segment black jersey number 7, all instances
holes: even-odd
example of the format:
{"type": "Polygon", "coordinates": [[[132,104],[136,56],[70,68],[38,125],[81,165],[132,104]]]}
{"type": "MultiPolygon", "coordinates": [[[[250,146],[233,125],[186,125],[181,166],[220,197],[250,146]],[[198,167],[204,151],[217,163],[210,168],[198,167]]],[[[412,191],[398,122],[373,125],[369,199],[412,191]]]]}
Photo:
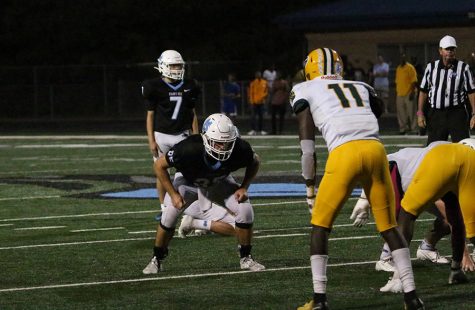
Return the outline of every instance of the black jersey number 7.
{"type": "MultiPolygon", "coordinates": [[[[345,108],[349,108],[350,106],[350,102],[346,96],[345,95],[342,89],[340,84],[330,84],[329,83],[328,88],[333,90],[340,101],[341,105],[345,108]]],[[[342,83],[343,87],[349,89],[352,96],[355,102],[357,107],[363,107],[364,105],[361,97],[358,92],[357,88],[351,83],[342,83]]]]}

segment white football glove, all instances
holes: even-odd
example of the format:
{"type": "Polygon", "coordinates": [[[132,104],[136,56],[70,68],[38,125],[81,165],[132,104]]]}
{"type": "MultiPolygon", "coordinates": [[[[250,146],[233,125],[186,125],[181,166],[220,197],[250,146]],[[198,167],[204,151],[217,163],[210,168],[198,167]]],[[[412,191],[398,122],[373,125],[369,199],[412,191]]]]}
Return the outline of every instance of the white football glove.
{"type": "Polygon", "coordinates": [[[365,198],[359,198],[356,204],[350,217],[350,219],[354,221],[353,224],[356,227],[360,227],[364,225],[368,222],[370,213],[370,205],[367,199],[365,198]]]}

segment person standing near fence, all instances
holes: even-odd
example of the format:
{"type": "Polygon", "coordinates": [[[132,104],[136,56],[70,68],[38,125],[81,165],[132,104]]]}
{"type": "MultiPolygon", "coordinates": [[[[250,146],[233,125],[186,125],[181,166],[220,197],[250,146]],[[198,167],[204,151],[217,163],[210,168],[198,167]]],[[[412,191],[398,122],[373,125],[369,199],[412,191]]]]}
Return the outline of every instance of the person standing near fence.
{"type": "Polygon", "coordinates": [[[470,137],[470,128],[475,128],[475,83],[469,65],[455,58],[457,45],[455,39],[451,36],[446,35],[439,41],[439,49],[440,59],[431,62],[427,64],[420,86],[419,92],[417,116],[419,127],[424,128],[427,126],[427,131],[428,137],[427,144],[440,140],[447,140],[450,134],[452,142],[457,142],[470,137]],[[423,110],[427,100],[430,107],[426,116],[423,110]]]}
{"type": "MultiPolygon", "coordinates": [[[[153,67],[160,72],[162,77],[146,80],[142,84],[142,94],[144,99],[147,112],[146,121],[146,127],[149,147],[153,157],[154,162],[162,155],[166,153],[174,145],[193,133],[198,133],[198,123],[195,110],[195,106],[201,91],[197,84],[194,80],[184,79],[185,69],[185,63],[180,53],[174,50],[167,50],[162,53],[158,59],[158,67],[153,67]]],[[[162,209],[165,193],[165,191],[157,176],[156,185],[159,199],[162,209]]]]}
{"type": "Polygon", "coordinates": [[[389,91],[389,81],[388,77],[389,73],[389,64],[385,62],[383,55],[378,55],[378,63],[374,64],[372,73],[374,78],[374,88],[377,94],[384,104],[384,112],[387,114],[389,111],[388,103],[389,91]]]}
{"type": "Polygon", "coordinates": [[[274,135],[278,134],[282,134],[283,130],[286,110],[286,107],[289,101],[289,94],[290,88],[289,84],[287,80],[282,78],[282,73],[279,71],[277,71],[276,79],[274,80],[272,89],[271,90],[271,97],[270,101],[271,107],[271,113],[272,129],[271,134],[274,135]]]}
{"type": "Polygon", "coordinates": [[[262,75],[260,71],[255,71],[255,79],[250,82],[248,93],[248,99],[251,106],[251,130],[247,135],[254,135],[259,134],[263,135],[267,134],[263,129],[263,120],[265,105],[268,95],[268,85],[266,80],[262,78],[262,75]]]}
{"type": "Polygon", "coordinates": [[[222,84],[222,90],[221,88],[222,96],[222,103],[221,112],[230,118],[234,123],[237,115],[237,101],[241,96],[241,89],[240,85],[236,81],[236,77],[234,73],[228,73],[228,80],[222,84]]]}
{"type": "Polygon", "coordinates": [[[414,114],[416,110],[415,101],[415,97],[417,86],[417,73],[413,65],[406,61],[406,56],[403,52],[400,56],[400,64],[397,66],[395,79],[396,87],[396,109],[399,127],[399,133],[403,135],[407,132],[416,133],[417,129],[417,121],[414,114]]]}

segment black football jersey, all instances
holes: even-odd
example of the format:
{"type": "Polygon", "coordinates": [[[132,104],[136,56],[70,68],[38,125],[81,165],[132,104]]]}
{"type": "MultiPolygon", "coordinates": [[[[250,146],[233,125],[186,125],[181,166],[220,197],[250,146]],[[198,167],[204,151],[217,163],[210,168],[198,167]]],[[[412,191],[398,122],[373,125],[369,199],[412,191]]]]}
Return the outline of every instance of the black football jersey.
{"type": "Polygon", "coordinates": [[[176,168],[176,170],[182,173],[186,180],[193,183],[197,186],[206,187],[226,177],[232,172],[251,165],[254,159],[254,152],[249,143],[239,138],[236,141],[231,155],[229,159],[221,162],[213,159],[206,153],[201,135],[192,135],[175,145],[166,155],[166,159],[169,165],[176,168]]]}
{"type": "Polygon", "coordinates": [[[169,134],[176,134],[192,128],[193,113],[196,103],[201,92],[200,89],[195,81],[186,79],[175,83],[168,83],[159,78],[147,80],[142,83],[142,94],[145,100],[146,111],[154,111],[155,115],[154,124],[154,131],[169,134]]]}

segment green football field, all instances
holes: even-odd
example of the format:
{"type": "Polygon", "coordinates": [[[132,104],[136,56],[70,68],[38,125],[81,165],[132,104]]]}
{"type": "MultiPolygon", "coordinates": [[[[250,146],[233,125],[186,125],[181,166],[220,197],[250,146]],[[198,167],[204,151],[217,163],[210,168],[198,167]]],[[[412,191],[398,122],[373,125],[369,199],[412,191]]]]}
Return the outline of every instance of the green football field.
{"type": "MultiPolygon", "coordinates": [[[[235,238],[212,235],[173,240],[161,274],[146,276],[141,273],[151,257],[159,203],[152,197],[109,198],[102,194],[134,191],[154,188],[151,158],[145,136],[12,136],[0,136],[0,309],[294,309],[312,298],[312,286],[309,259],[309,216],[304,197],[288,195],[273,197],[251,197],[255,207],[253,256],[268,268],[264,271],[255,273],[240,270],[235,238]]],[[[330,257],[328,271],[328,294],[331,309],[403,309],[402,294],[379,293],[379,288],[386,283],[390,274],[375,271],[374,264],[379,258],[382,241],[372,222],[361,228],[354,228],[349,218],[356,199],[351,197],[340,214],[330,237],[330,257]]],[[[469,274],[470,284],[448,286],[449,266],[413,260],[417,289],[428,309],[475,309],[474,274],[469,274]]],[[[298,141],[297,136],[265,137],[248,138],[263,162],[255,183],[301,183],[298,141]]],[[[425,137],[411,136],[382,136],[387,150],[392,152],[404,147],[425,145],[425,137]]],[[[417,224],[411,251],[412,258],[420,241],[431,226],[431,216],[423,213],[417,224]]],[[[318,174],[322,175],[327,155],[323,140],[317,138],[318,174]]],[[[443,256],[450,256],[450,241],[444,238],[437,246],[443,256]]],[[[241,177],[244,171],[237,171],[236,176],[241,177]]]]}

